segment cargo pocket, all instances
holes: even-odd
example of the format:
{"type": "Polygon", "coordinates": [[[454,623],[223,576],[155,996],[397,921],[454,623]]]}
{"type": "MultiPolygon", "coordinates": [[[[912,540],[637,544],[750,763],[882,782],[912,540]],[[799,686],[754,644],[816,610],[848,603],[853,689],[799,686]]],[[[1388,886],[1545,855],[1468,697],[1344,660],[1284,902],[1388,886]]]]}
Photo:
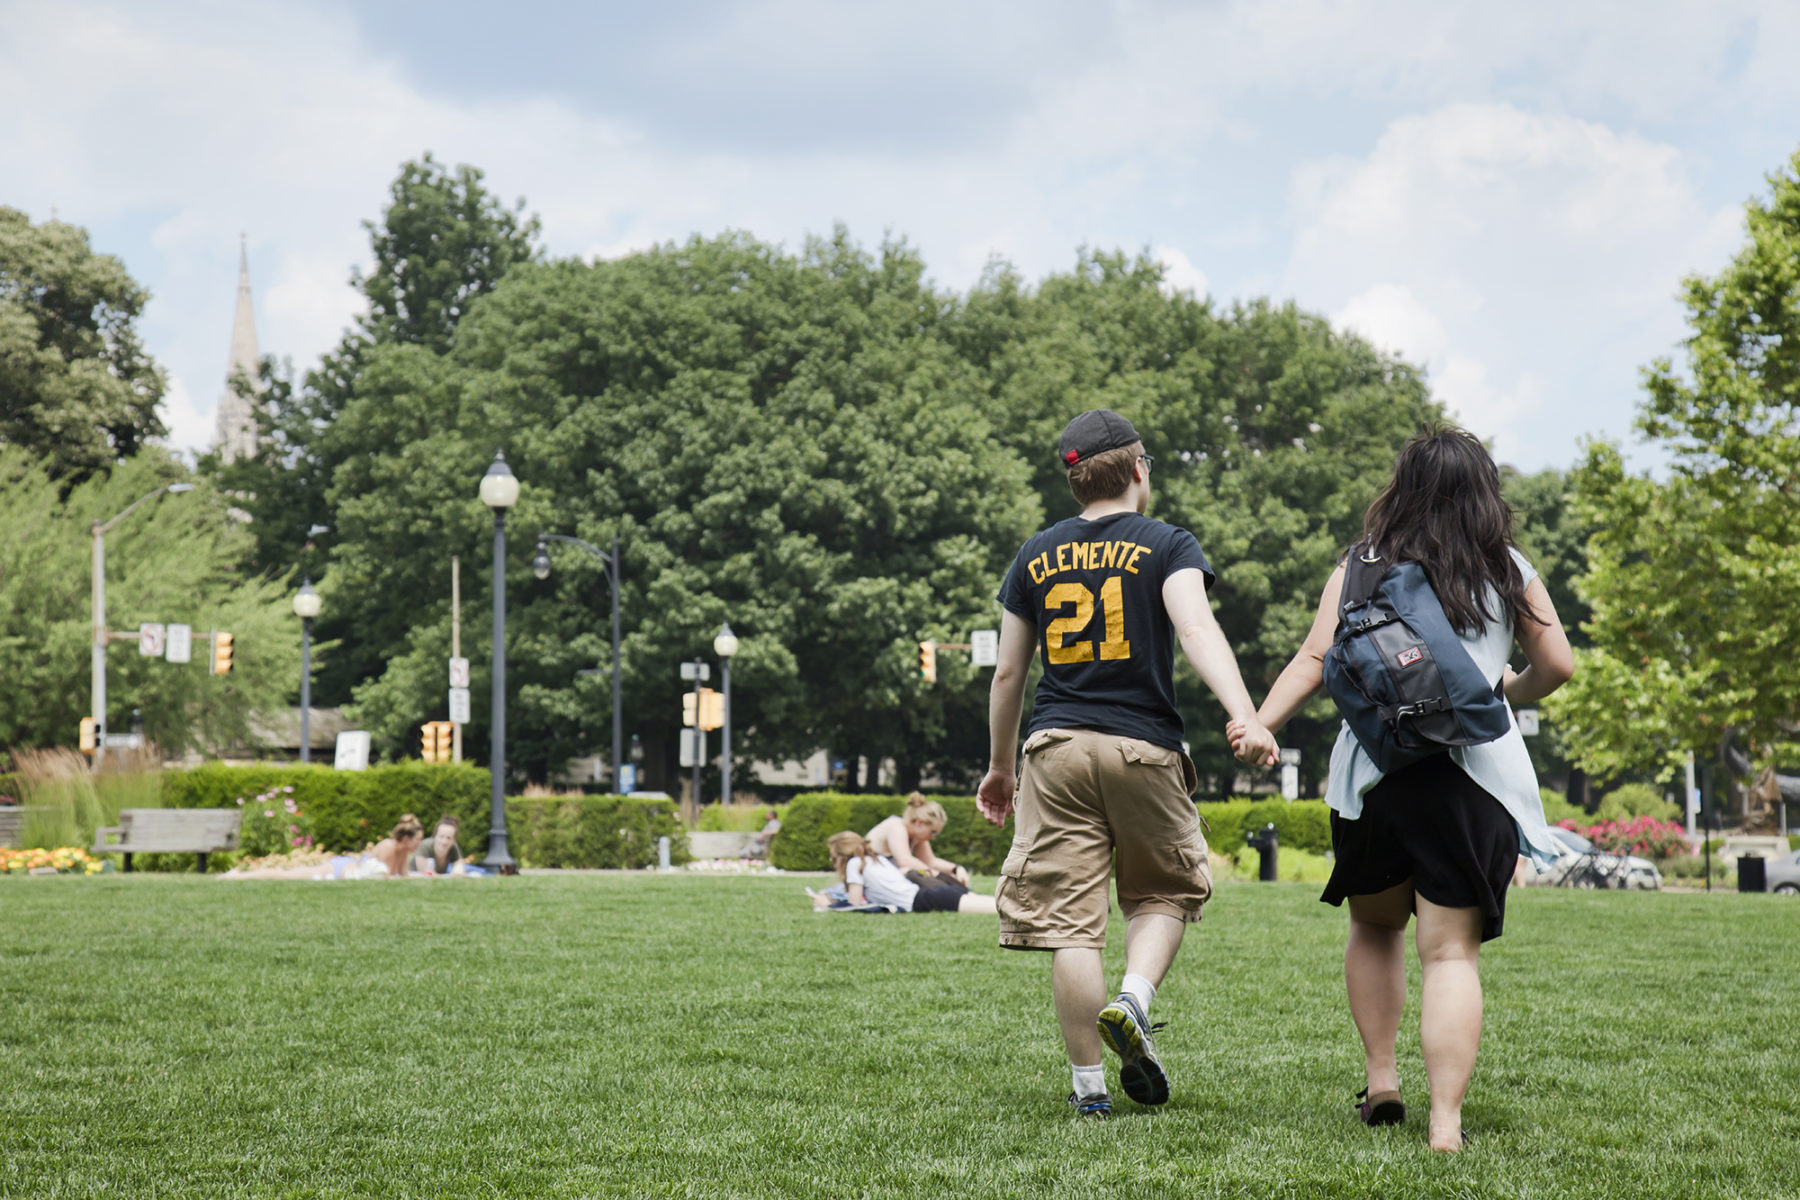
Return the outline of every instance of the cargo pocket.
{"type": "Polygon", "coordinates": [[[1000,868],[1000,876],[996,885],[996,905],[1004,916],[1016,921],[1024,920],[1029,915],[1026,894],[1025,876],[1029,862],[1027,848],[1014,842],[1000,868]]]}
{"type": "Polygon", "coordinates": [[[1072,731],[1052,728],[1040,730],[1030,735],[1022,746],[1023,757],[1030,757],[1053,746],[1069,742],[1074,736],[1072,731]]]}
{"type": "Polygon", "coordinates": [[[1188,880],[1195,902],[1192,908],[1192,920],[1199,920],[1202,906],[1213,894],[1213,883],[1205,840],[1197,835],[1194,843],[1176,845],[1173,849],[1184,878],[1188,880]]]}

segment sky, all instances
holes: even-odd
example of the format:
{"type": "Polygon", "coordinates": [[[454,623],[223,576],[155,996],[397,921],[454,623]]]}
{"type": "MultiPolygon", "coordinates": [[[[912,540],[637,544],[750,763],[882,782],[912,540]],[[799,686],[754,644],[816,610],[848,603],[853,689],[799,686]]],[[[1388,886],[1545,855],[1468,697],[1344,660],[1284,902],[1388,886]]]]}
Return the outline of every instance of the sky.
{"type": "Polygon", "coordinates": [[[1168,285],[1224,304],[1264,296],[1293,301],[1425,368],[1434,393],[1504,461],[1526,470],[1573,466],[1587,437],[1621,441],[1637,464],[1656,464],[1631,433],[1642,368],[1681,349],[1683,277],[1720,271],[1743,241],[1743,206],[1800,146],[1800,5],[1788,0],[1526,0],[1480,5],[1427,0],[1290,0],[827,3],[822,0],[665,0],[661,3],[277,0],[0,0],[0,204],[82,225],[152,293],[141,334],[170,377],[164,413],[173,446],[190,451],[210,444],[230,346],[240,233],[246,237],[261,349],[306,369],[358,313],[351,272],[370,261],[364,221],[378,218],[399,165],[424,153],[482,168],[493,191],[540,214],[550,255],[606,259],[671,240],[738,230],[793,248],[842,222],[866,246],[893,234],[917,246],[938,286],[964,291],[999,257],[1033,280],[1072,267],[1079,247],[1147,251],[1165,263],[1168,285]]]}

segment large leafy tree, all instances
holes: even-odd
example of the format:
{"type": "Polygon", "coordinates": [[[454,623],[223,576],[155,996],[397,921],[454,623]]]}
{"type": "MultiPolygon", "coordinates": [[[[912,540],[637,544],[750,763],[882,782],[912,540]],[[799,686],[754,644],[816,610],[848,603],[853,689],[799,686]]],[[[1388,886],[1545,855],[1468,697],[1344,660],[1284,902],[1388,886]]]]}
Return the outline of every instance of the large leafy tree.
{"type": "Polygon", "coordinates": [[[1663,447],[1671,460],[1666,479],[1628,472],[1615,445],[1594,444],[1573,476],[1576,511],[1594,527],[1580,591],[1592,608],[1590,649],[1578,652],[1578,676],[1554,706],[1577,731],[1577,751],[1584,766],[1599,776],[1644,769],[1664,778],[1678,769],[1687,751],[1710,752],[1725,727],[1743,726],[1764,759],[1790,745],[1800,710],[1800,673],[1792,668],[1800,637],[1800,423],[1800,154],[1770,179],[1770,194],[1746,206],[1748,241],[1719,276],[1690,278],[1684,288],[1691,333],[1685,343],[1685,371],[1660,358],[1647,371],[1638,429],[1663,447]]]}
{"type": "MultiPolygon", "coordinates": [[[[525,214],[523,200],[507,206],[486,188],[481,170],[468,166],[447,167],[428,154],[400,168],[380,221],[366,222],[374,264],[369,274],[353,273],[351,281],[369,306],[335,348],[301,381],[272,359],[264,361],[259,393],[261,448],[258,456],[222,470],[220,479],[252,517],[253,550],[247,563],[255,570],[286,575],[299,569],[323,571],[329,560],[312,549],[334,542],[336,521],[328,492],[340,464],[367,451],[360,426],[339,427],[340,418],[359,397],[383,394],[392,379],[447,351],[463,315],[516,265],[536,258],[537,219],[525,214]],[[315,540],[308,533],[317,523],[334,529],[315,540]]],[[[351,625],[367,614],[333,610],[321,617],[322,634],[342,637],[341,648],[322,668],[319,693],[328,703],[347,698],[352,684],[381,670],[398,636],[388,631],[370,631],[351,625]]]]}
{"type": "MultiPolygon", "coordinates": [[[[558,263],[517,270],[462,323],[449,356],[393,358],[379,388],[347,407],[341,425],[363,445],[393,447],[346,463],[332,483],[343,532],[333,594],[421,597],[403,653],[356,696],[363,721],[394,739],[439,700],[445,629],[443,565],[450,552],[479,553],[490,529],[474,488],[494,447],[503,446],[525,489],[511,520],[516,545],[540,528],[622,546],[626,635],[624,681],[628,721],[653,746],[666,744],[680,708],[677,664],[708,649],[722,620],[742,638],[733,673],[740,753],[775,759],[823,747],[899,761],[907,783],[930,761],[975,762],[985,744],[984,695],[966,664],[946,660],[943,687],[916,679],[915,645],[924,636],[957,641],[986,616],[994,580],[1040,512],[1020,462],[993,438],[981,376],[936,333],[954,305],[926,285],[917,255],[897,244],[867,255],[840,233],[793,256],[740,235],[673,245],[605,264],[558,263]]],[[[539,767],[600,744],[609,720],[605,679],[577,680],[577,669],[606,661],[605,591],[595,562],[557,551],[558,571],[543,584],[530,579],[519,552],[509,593],[509,678],[520,682],[509,716],[509,746],[539,767]]]]}
{"type": "Polygon", "coordinates": [[[24,212],[0,207],[0,444],[19,447],[38,457],[55,478],[75,483],[137,452],[146,442],[167,432],[156,409],[165,389],[164,376],[140,344],[135,323],[149,297],[114,256],[93,253],[84,229],[56,221],[33,226],[24,212]]]}
{"type": "MultiPolygon", "coordinates": [[[[105,538],[107,621],[113,630],[135,630],[140,622],[187,623],[199,634],[218,628],[235,634],[234,669],[227,677],[211,677],[197,636],[193,662],[179,665],[140,656],[129,641],[108,650],[108,721],[114,731],[126,729],[133,708],[142,710],[147,734],[167,751],[254,744],[258,739],[258,714],[279,710],[300,677],[296,621],[275,584],[240,574],[246,534],[228,514],[229,499],[202,485],[190,494],[166,497],[117,525],[105,538]]],[[[0,690],[0,747],[74,745],[80,718],[89,713],[93,523],[110,520],[148,492],[187,478],[183,466],[153,447],[63,493],[40,460],[18,448],[0,448],[0,660],[6,663],[6,687],[0,690]]]]}

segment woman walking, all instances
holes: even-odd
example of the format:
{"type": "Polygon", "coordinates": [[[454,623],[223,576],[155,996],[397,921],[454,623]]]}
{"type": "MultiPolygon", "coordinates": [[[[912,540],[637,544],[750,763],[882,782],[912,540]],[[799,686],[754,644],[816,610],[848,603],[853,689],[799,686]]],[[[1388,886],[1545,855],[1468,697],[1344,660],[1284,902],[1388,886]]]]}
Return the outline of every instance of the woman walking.
{"type": "MultiPolygon", "coordinates": [[[[1384,776],[1344,725],[1332,753],[1327,789],[1335,862],[1322,901],[1350,905],[1345,974],[1350,1009],[1365,1050],[1366,1088],[1358,1112],[1368,1124],[1396,1124],[1405,1117],[1394,1050],[1406,992],[1403,934],[1409,917],[1416,914],[1415,940],[1422,973],[1420,1037],[1430,1095],[1429,1146],[1455,1152],[1463,1143],[1461,1112],[1480,1041],[1483,1001],[1477,967],[1480,945],[1502,932],[1506,891],[1520,854],[1553,861],[1557,848],[1548,834],[1533,769],[1516,722],[1496,741],[1446,750],[1384,776]]],[[[1512,518],[1495,464],[1477,438],[1459,429],[1432,429],[1413,438],[1398,456],[1393,477],[1365,514],[1363,540],[1352,550],[1390,565],[1407,561],[1421,564],[1451,624],[1472,659],[1515,707],[1545,697],[1571,677],[1574,660],[1544,584],[1512,543],[1512,518]],[[1516,640],[1528,666],[1516,673],[1507,664],[1516,640]]],[[[1334,641],[1345,569],[1340,563],[1325,585],[1312,629],[1258,711],[1264,726],[1277,731],[1322,684],[1322,659],[1334,641]]]]}

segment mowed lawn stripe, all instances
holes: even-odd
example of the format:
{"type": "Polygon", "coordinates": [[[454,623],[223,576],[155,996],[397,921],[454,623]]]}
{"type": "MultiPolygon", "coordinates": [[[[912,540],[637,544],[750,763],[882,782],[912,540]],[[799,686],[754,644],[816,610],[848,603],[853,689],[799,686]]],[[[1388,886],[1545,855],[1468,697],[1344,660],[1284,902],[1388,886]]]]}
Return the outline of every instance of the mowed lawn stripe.
{"type": "MultiPolygon", "coordinates": [[[[1792,1031],[1800,905],[1766,896],[1515,891],[1506,936],[1483,953],[1488,1032],[1464,1120],[1476,1140],[1468,1155],[1446,1160],[1423,1150],[1426,1090],[1415,1035],[1401,1037],[1407,1125],[1371,1132],[1354,1120],[1361,1057],[1341,993],[1344,918],[1303,885],[1225,885],[1189,939],[1154,1008],[1175,1095],[1158,1111],[1122,1100],[1111,1123],[1075,1122],[1061,1102],[1069,1083],[1048,997],[1048,956],[999,951],[991,918],[812,914],[796,878],[588,875],[405,884],[228,883],[179,875],[0,881],[0,1196],[731,1196],[1038,1195],[1081,1191],[1149,1196],[1772,1196],[1796,1194],[1793,1146],[1800,1142],[1792,1031]]],[[[1108,973],[1122,970],[1122,937],[1114,936],[1108,973]]],[[[1405,1026],[1416,1028],[1417,963],[1405,1026]]]]}

